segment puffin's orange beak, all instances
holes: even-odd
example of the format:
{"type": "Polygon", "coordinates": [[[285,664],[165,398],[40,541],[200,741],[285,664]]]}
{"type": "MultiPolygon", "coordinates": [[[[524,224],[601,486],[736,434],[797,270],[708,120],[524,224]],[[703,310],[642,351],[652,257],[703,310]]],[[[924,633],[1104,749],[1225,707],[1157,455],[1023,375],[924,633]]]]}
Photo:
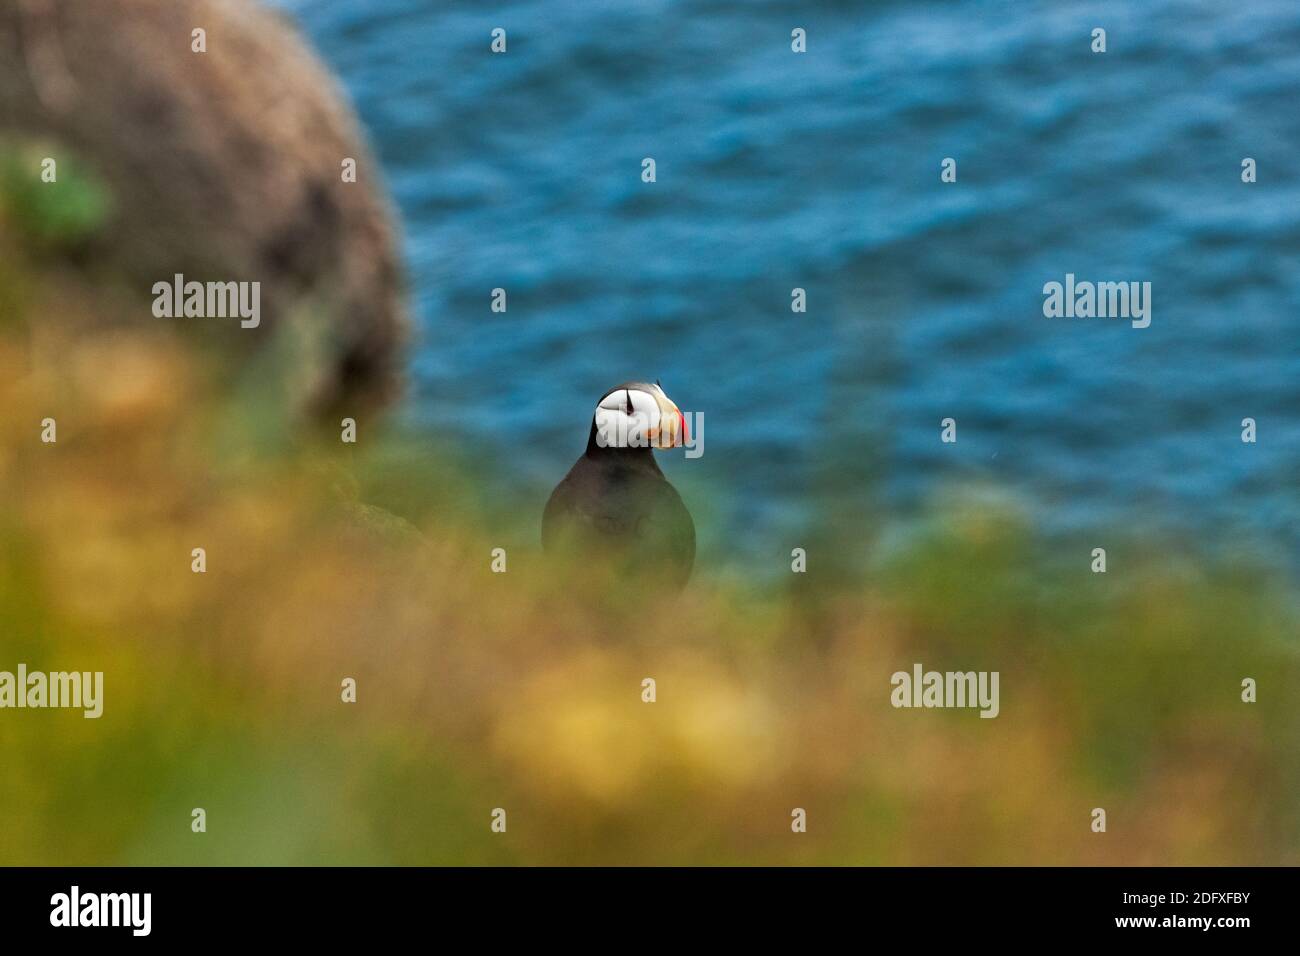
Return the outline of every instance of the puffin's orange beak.
{"type": "Polygon", "coordinates": [[[683,412],[665,395],[655,395],[660,409],[660,424],[654,446],[660,449],[666,449],[683,446],[689,439],[688,427],[683,412]]]}

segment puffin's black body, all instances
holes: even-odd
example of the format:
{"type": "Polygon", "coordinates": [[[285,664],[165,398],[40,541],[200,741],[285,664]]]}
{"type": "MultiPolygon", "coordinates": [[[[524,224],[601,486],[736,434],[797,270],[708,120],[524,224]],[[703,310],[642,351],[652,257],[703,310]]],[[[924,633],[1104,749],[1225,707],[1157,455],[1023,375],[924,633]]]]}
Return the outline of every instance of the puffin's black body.
{"type": "Polygon", "coordinates": [[[565,552],[611,567],[617,572],[634,571],[639,575],[653,574],[671,588],[682,588],[688,580],[693,566],[696,545],[694,523],[681,498],[656,464],[651,447],[609,447],[598,442],[596,421],[592,423],[587,449],[549,497],[542,520],[542,543],[548,553],[565,552]]]}

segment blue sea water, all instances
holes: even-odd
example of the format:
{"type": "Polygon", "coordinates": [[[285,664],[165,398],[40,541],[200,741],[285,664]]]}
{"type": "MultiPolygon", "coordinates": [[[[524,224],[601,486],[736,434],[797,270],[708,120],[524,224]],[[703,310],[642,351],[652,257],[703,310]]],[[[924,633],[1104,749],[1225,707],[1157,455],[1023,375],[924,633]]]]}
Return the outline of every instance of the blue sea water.
{"type": "Polygon", "coordinates": [[[280,0],[342,80],[368,129],[402,218],[420,337],[411,365],[410,420],[492,463],[492,481],[541,501],[584,447],[592,406],[603,390],[629,378],[658,378],[683,409],[705,415],[705,456],[693,461],[669,455],[664,469],[698,510],[703,546],[713,554],[786,556],[816,505],[851,506],[857,483],[881,521],[902,521],[964,486],[994,486],[1016,497],[1047,530],[1140,524],[1206,542],[1237,542],[1300,567],[1300,4],[1293,0],[846,2],[520,0],[510,3],[415,0],[280,0]],[[1134,330],[1126,320],[1044,318],[1043,285],[1069,273],[1083,280],[1152,282],[1151,327],[1134,330]],[[489,53],[492,28],[507,29],[508,53],[489,53]],[[957,444],[939,442],[942,418],[958,420],[957,444]],[[791,288],[807,289],[808,313],[791,313],[791,288]],[[507,289],[508,312],[490,312],[490,291],[507,289]],[[1258,183],[1241,182],[1242,158],[1258,161],[1258,183]],[[1258,421],[1258,443],[1239,440],[1244,417],[1258,421]],[[939,181],[943,158],[957,159],[957,183],[939,181]],[[807,54],[790,51],[792,28],[807,30],[807,54]],[[1091,30],[1107,29],[1107,52],[1091,52],[1091,30]],[[641,182],[642,158],[656,159],[657,183],[641,182]]]}

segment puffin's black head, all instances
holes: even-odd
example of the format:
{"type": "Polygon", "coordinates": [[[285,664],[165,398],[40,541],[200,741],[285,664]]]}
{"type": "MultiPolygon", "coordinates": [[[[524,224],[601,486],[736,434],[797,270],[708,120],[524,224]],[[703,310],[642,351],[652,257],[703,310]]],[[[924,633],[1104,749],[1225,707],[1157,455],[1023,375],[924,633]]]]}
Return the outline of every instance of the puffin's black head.
{"type": "Polygon", "coordinates": [[[600,449],[667,449],[680,446],[690,439],[684,414],[668,397],[658,383],[628,382],[611,389],[602,396],[594,412],[588,452],[600,449]]]}

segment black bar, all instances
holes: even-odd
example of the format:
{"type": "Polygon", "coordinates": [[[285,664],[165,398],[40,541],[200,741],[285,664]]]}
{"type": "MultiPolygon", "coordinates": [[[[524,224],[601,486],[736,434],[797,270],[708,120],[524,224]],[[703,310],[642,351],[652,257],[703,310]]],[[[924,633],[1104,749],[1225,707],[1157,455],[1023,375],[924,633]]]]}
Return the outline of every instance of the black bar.
{"type": "Polygon", "coordinates": [[[988,942],[1066,937],[1183,943],[1196,938],[1231,944],[1262,932],[1272,937],[1294,924],[1295,870],[1214,868],[796,869],[524,869],[20,868],[0,871],[0,920],[5,940],[74,938],[83,945],[102,941],[227,942],[283,939],[300,944],[425,938],[452,947],[521,932],[538,944],[546,940],[661,938],[766,939],[777,933],[849,933],[860,939],[882,940],[891,934],[920,934],[926,943],[946,939],[988,942]],[[118,926],[52,926],[70,912],[74,885],[86,919],[119,915],[118,926]],[[149,894],[148,935],[135,933],[144,927],[143,895],[131,908],[117,895],[101,908],[102,894],[149,894]],[[70,906],[58,913],[60,893],[70,906]]]}

